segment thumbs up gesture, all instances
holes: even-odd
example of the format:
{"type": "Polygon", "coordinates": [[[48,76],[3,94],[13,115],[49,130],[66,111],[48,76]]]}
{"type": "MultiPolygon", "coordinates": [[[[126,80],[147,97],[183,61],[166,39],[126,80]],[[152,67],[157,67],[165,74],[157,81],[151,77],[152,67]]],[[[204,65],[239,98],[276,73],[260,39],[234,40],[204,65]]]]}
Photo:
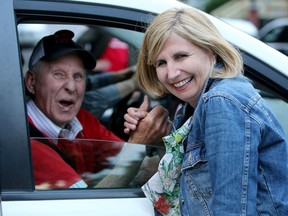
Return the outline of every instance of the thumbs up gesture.
{"type": "Polygon", "coordinates": [[[124,125],[125,127],[124,131],[126,134],[130,134],[130,138],[129,138],[128,142],[136,143],[153,144],[162,144],[162,137],[166,135],[171,131],[172,125],[171,121],[169,119],[169,114],[167,110],[160,105],[156,105],[150,112],[148,112],[150,104],[149,100],[147,96],[145,96],[143,101],[139,108],[132,107],[128,108],[127,112],[124,116],[125,121],[124,125]]]}

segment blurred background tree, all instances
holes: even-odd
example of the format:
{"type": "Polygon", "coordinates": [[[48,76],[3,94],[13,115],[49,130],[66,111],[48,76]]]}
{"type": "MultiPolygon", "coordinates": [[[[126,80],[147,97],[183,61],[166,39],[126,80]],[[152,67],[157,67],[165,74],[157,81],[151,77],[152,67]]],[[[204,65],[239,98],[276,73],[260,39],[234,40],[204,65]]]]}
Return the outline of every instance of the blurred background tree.
{"type": "Polygon", "coordinates": [[[209,13],[215,9],[228,2],[232,0],[209,0],[206,4],[204,11],[207,11],[205,12],[209,13]]]}

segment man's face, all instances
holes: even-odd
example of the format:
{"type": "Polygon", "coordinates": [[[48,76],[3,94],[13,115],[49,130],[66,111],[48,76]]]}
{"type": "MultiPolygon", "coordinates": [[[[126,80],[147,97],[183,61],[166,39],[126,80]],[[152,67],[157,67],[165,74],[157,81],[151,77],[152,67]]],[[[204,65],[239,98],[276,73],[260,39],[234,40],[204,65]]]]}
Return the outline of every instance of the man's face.
{"type": "Polygon", "coordinates": [[[34,96],[34,101],[37,106],[52,122],[61,127],[70,122],[76,116],[80,109],[83,100],[85,89],[85,70],[81,60],[76,54],[68,54],[48,63],[46,62],[42,62],[41,72],[32,72],[30,75],[32,80],[31,82],[32,89],[28,89],[34,96]]]}

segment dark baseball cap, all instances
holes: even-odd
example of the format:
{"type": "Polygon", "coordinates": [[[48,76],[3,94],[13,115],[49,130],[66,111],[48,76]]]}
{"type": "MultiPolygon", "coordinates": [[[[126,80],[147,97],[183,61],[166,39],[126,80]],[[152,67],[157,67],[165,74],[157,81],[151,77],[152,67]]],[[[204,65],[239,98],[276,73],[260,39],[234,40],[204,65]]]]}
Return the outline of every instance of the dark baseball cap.
{"type": "Polygon", "coordinates": [[[51,35],[44,37],[38,42],[33,51],[29,61],[29,69],[31,69],[38,61],[43,60],[54,60],[64,55],[71,53],[76,53],[82,59],[85,69],[90,70],[94,69],[96,65],[96,60],[92,53],[84,49],[72,40],[74,36],[73,32],[69,30],[61,30],[51,35]]]}

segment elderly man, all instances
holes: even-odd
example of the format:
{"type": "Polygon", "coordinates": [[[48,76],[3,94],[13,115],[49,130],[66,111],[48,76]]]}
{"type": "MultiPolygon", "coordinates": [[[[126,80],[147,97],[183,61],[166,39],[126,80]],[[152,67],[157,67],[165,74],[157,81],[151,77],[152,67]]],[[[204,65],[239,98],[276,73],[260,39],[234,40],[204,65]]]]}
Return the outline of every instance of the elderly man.
{"type": "MultiPolygon", "coordinates": [[[[52,188],[63,188],[67,187],[74,188],[85,187],[87,186],[81,177],[81,174],[89,172],[97,172],[105,167],[105,160],[109,157],[118,154],[122,147],[122,144],[112,144],[106,142],[102,145],[96,146],[88,142],[76,143],[72,141],[75,139],[93,139],[102,140],[123,141],[106,128],[90,113],[81,108],[85,90],[85,83],[86,71],[95,68],[96,62],[93,55],[89,52],[83,49],[72,40],[74,33],[68,30],[61,30],[52,35],[44,37],[40,40],[34,49],[29,61],[29,69],[25,76],[25,83],[29,97],[27,104],[28,118],[31,137],[39,137],[36,139],[31,139],[32,152],[35,180],[36,185],[46,183],[52,188]],[[65,138],[64,140],[57,138],[65,138]]],[[[168,133],[171,128],[171,124],[167,121],[168,113],[159,107],[155,107],[145,121],[141,121],[140,128],[132,134],[127,142],[138,143],[152,143],[159,142],[162,136],[168,133]]]]}

